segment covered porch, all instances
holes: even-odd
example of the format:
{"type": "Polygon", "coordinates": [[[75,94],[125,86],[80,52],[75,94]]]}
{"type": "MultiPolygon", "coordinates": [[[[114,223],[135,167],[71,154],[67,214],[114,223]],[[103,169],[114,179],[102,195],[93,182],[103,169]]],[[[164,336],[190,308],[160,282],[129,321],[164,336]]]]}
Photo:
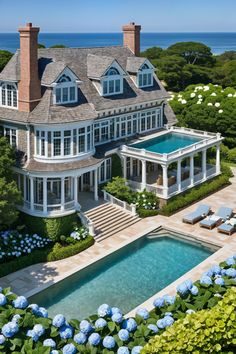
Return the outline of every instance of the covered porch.
{"type": "Polygon", "coordinates": [[[150,153],[146,150],[142,149],[136,149],[132,147],[123,146],[122,150],[123,176],[133,190],[141,191],[145,189],[148,191],[153,192],[159,197],[163,199],[167,199],[186,190],[204,182],[209,179],[214,177],[220,174],[220,137],[216,135],[216,140],[208,146],[207,141],[200,143],[185,149],[181,149],[169,154],[160,154],[150,153]],[[213,159],[210,155],[210,148],[215,147],[216,153],[213,159]],[[214,158],[215,163],[211,162],[214,158]]]}

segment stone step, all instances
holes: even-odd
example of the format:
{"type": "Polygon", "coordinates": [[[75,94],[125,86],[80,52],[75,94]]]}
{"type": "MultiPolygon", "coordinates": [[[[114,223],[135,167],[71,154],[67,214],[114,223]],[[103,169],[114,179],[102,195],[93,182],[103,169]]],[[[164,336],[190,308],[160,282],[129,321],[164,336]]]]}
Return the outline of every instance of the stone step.
{"type": "Polygon", "coordinates": [[[127,215],[121,215],[117,216],[115,221],[109,219],[109,220],[105,222],[105,221],[101,224],[98,226],[95,222],[95,229],[99,231],[100,230],[104,233],[112,227],[112,229],[116,229],[117,224],[118,225],[122,225],[134,219],[133,218],[131,215],[125,214],[127,215]]]}
{"type": "Polygon", "coordinates": [[[87,217],[92,218],[94,216],[101,214],[106,211],[110,210],[114,207],[111,204],[107,203],[105,204],[104,204],[100,206],[95,208],[90,211],[84,213],[87,217]]]}
{"type": "Polygon", "coordinates": [[[113,220],[117,217],[121,216],[125,217],[127,215],[131,216],[131,214],[129,214],[123,211],[118,209],[119,208],[115,208],[113,209],[108,211],[102,215],[101,214],[95,217],[92,217],[92,220],[95,224],[97,227],[99,224],[103,224],[108,222],[109,221],[113,220]]]}
{"type": "Polygon", "coordinates": [[[118,232],[119,232],[132,225],[136,223],[141,219],[137,217],[133,217],[132,219],[116,228],[114,228],[103,233],[104,232],[101,232],[95,236],[95,240],[98,242],[99,242],[113,235],[118,232]]]}

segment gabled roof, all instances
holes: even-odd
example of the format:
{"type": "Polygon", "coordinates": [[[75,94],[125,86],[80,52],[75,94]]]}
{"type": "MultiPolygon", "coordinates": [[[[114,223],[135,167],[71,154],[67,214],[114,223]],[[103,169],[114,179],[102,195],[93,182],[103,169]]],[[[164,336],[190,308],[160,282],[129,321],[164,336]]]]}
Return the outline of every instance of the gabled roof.
{"type": "MultiPolygon", "coordinates": [[[[47,48],[38,50],[39,64],[39,75],[44,84],[52,82],[58,75],[63,68],[67,67],[83,82],[79,86],[78,92],[79,102],[75,104],[60,105],[53,105],[52,94],[52,89],[42,86],[42,97],[40,102],[33,111],[28,114],[11,109],[0,107],[0,118],[21,122],[46,123],[56,123],[75,122],[80,120],[95,119],[100,111],[117,109],[131,105],[136,105],[157,100],[163,100],[170,97],[154,73],[154,83],[152,87],[142,88],[138,88],[127,74],[124,78],[124,92],[121,94],[104,97],[99,94],[88,75],[88,61],[92,60],[96,64],[93,70],[97,70],[96,75],[103,74],[109,65],[116,61],[125,72],[127,67],[127,63],[132,56],[134,64],[143,62],[143,58],[136,58],[133,54],[127,47],[113,46],[108,47],[82,48],[47,48]],[[97,61],[99,56],[99,65],[97,61]]],[[[16,81],[20,80],[20,53],[18,50],[6,66],[0,75],[0,79],[16,81]]]]}
{"type": "Polygon", "coordinates": [[[127,72],[132,73],[138,73],[139,69],[140,71],[141,66],[147,62],[149,66],[151,66],[153,68],[152,64],[145,58],[143,57],[138,57],[132,56],[127,58],[127,64],[126,68],[127,72]]]}
{"type": "Polygon", "coordinates": [[[97,78],[97,79],[103,76],[108,68],[112,65],[115,59],[112,57],[95,55],[93,54],[88,54],[87,59],[87,74],[89,78],[97,78]]]}

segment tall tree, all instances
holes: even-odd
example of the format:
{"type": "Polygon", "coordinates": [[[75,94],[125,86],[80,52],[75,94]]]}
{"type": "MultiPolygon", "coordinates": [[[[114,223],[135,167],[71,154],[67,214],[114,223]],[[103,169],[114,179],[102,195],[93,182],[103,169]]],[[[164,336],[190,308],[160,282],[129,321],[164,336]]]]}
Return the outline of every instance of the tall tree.
{"type": "Polygon", "coordinates": [[[15,206],[21,204],[21,194],[18,189],[16,182],[14,179],[13,167],[15,162],[14,151],[11,147],[5,137],[0,137],[0,229],[4,229],[10,227],[14,224],[18,217],[18,212],[15,206]]]}
{"type": "Polygon", "coordinates": [[[11,58],[14,55],[10,52],[5,50],[0,50],[0,72],[2,71],[5,66],[11,58]]]}
{"type": "Polygon", "coordinates": [[[180,42],[173,45],[172,45],[167,49],[166,54],[171,55],[177,55],[183,57],[186,61],[187,64],[198,65],[204,65],[208,66],[213,64],[215,60],[214,59],[210,48],[204,44],[203,43],[193,42],[180,42]]]}

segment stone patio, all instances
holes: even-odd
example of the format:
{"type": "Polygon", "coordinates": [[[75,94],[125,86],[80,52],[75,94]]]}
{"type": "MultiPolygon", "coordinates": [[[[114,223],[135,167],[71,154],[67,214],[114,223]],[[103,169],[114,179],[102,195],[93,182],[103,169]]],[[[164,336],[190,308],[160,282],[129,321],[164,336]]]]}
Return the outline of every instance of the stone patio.
{"type": "MultiPolygon", "coordinates": [[[[158,296],[165,293],[173,294],[177,285],[185,279],[191,278],[193,280],[197,280],[204,271],[208,269],[210,265],[220,262],[236,253],[236,234],[229,236],[218,233],[216,229],[210,230],[200,228],[199,224],[191,225],[182,223],[182,216],[194,210],[199,203],[205,203],[211,205],[213,211],[216,211],[220,206],[224,206],[232,207],[236,213],[236,176],[231,179],[232,184],[199,202],[181,211],[170,217],[157,216],[150,218],[144,219],[130,227],[94,245],[81,253],[70,258],[54,262],[37,264],[11,274],[0,279],[0,286],[5,287],[11,287],[14,292],[28,297],[40,291],[100,259],[157,228],[162,227],[184,234],[188,235],[200,241],[212,244],[221,248],[211,256],[163,290],[158,293],[158,296]]],[[[143,304],[148,308],[152,309],[152,297],[143,304]]],[[[234,172],[236,175],[236,168],[234,172]]]]}

